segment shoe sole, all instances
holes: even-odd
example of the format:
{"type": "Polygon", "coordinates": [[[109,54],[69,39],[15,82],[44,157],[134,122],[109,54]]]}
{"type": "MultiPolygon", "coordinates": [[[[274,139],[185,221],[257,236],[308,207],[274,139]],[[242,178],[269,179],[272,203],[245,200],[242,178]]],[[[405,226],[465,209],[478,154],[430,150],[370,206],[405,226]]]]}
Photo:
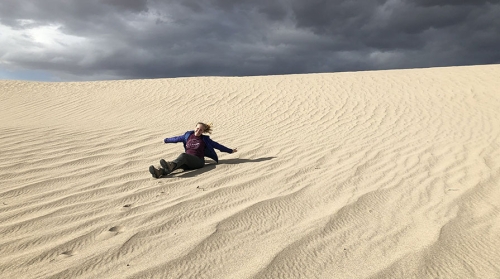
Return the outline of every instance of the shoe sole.
{"type": "Polygon", "coordinates": [[[153,178],[158,178],[158,176],[156,174],[155,168],[152,164],[149,168],[149,172],[152,174],[153,178]]]}
{"type": "Polygon", "coordinates": [[[162,160],[161,158],[160,163],[163,168],[166,173],[167,171],[167,174],[171,173],[172,171],[169,169],[168,164],[163,158],[162,160]]]}

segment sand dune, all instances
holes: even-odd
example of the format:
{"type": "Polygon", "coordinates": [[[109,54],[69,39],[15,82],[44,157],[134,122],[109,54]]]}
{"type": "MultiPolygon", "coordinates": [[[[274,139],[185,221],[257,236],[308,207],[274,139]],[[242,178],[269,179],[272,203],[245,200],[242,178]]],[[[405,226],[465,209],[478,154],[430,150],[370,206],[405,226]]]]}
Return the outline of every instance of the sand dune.
{"type": "Polygon", "coordinates": [[[142,80],[56,83],[0,81],[0,278],[500,278],[500,65],[344,73],[253,77],[208,77],[142,80]],[[219,153],[219,165],[208,159],[206,167],[195,171],[177,172],[165,178],[152,179],[147,167],[162,158],[173,159],[183,150],[181,144],[163,144],[163,138],[180,135],[193,128],[198,121],[214,122],[213,140],[240,151],[233,154],[219,153]]]}

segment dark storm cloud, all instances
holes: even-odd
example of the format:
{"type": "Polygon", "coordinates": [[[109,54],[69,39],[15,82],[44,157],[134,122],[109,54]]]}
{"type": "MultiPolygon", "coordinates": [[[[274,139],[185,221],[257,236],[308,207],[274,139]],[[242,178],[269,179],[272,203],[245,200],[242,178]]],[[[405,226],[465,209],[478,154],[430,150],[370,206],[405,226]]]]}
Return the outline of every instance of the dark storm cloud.
{"type": "Polygon", "coordinates": [[[349,1],[345,0],[314,0],[310,1],[294,0],[273,1],[261,0],[195,0],[176,1],[134,0],[77,1],[59,0],[27,1],[4,0],[0,4],[0,23],[22,33],[17,40],[0,49],[0,67],[31,70],[45,70],[62,79],[145,78],[211,75],[260,75],[364,70],[500,63],[500,1],[404,0],[349,1]],[[57,26],[62,38],[52,38],[51,44],[41,48],[41,42],[32,42],[34,34],[26,31],[41,26],[57,26]]]}
{"type": "Polygon", "coordinates": [[[485,4],[499,3],[500,1],[498,0],[414,0],[413,2],[418,5],[425,6],[444,6],[448,5],[455,6],[462,6],[466,5],[477,6],[481,6],[485,4]]]}

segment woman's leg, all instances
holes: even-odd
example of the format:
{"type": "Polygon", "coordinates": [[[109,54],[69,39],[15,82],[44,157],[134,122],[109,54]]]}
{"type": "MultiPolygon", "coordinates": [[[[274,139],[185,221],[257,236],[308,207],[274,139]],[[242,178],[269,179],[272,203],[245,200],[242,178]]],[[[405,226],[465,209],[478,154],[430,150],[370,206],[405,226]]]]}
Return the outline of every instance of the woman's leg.
{"type": "Polygon", "coordinates": [[[179,155],[177,159],[173,160],[171,163],[173,163],[174,164],[173,169],[169,164],[170,162],[165,162],[167,161],[161,160],[160,162],[162,166],[165,170],[169,170],[171,171],[175,170],[179,168],[190,169],[198,169],[203,167],[205,163],[204,159],[200,158],[196,156],[184,153],[183,153],[179,155]]]}
{"type": "Polygon", "coordinates": [[[202,159],[196,156],[185,153],[183,153],[179,155],[177,159],[171,161],[177,165],[174,168],[174,170],[179,168],[196,169],[202,168],[205,164],[204,159],[202,159]]]}

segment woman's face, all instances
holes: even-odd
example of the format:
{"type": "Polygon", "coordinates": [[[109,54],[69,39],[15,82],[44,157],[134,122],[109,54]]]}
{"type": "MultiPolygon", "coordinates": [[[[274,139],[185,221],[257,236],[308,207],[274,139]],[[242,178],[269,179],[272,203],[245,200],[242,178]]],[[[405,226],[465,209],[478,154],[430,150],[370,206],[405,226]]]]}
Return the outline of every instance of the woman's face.
{"type": "Polygon", "coordinates": [[[197,124],[195,130],[194,135],[198,137],[202,135],[204,131],[204,129],[203,125],[199,124],[197,124]]]}

